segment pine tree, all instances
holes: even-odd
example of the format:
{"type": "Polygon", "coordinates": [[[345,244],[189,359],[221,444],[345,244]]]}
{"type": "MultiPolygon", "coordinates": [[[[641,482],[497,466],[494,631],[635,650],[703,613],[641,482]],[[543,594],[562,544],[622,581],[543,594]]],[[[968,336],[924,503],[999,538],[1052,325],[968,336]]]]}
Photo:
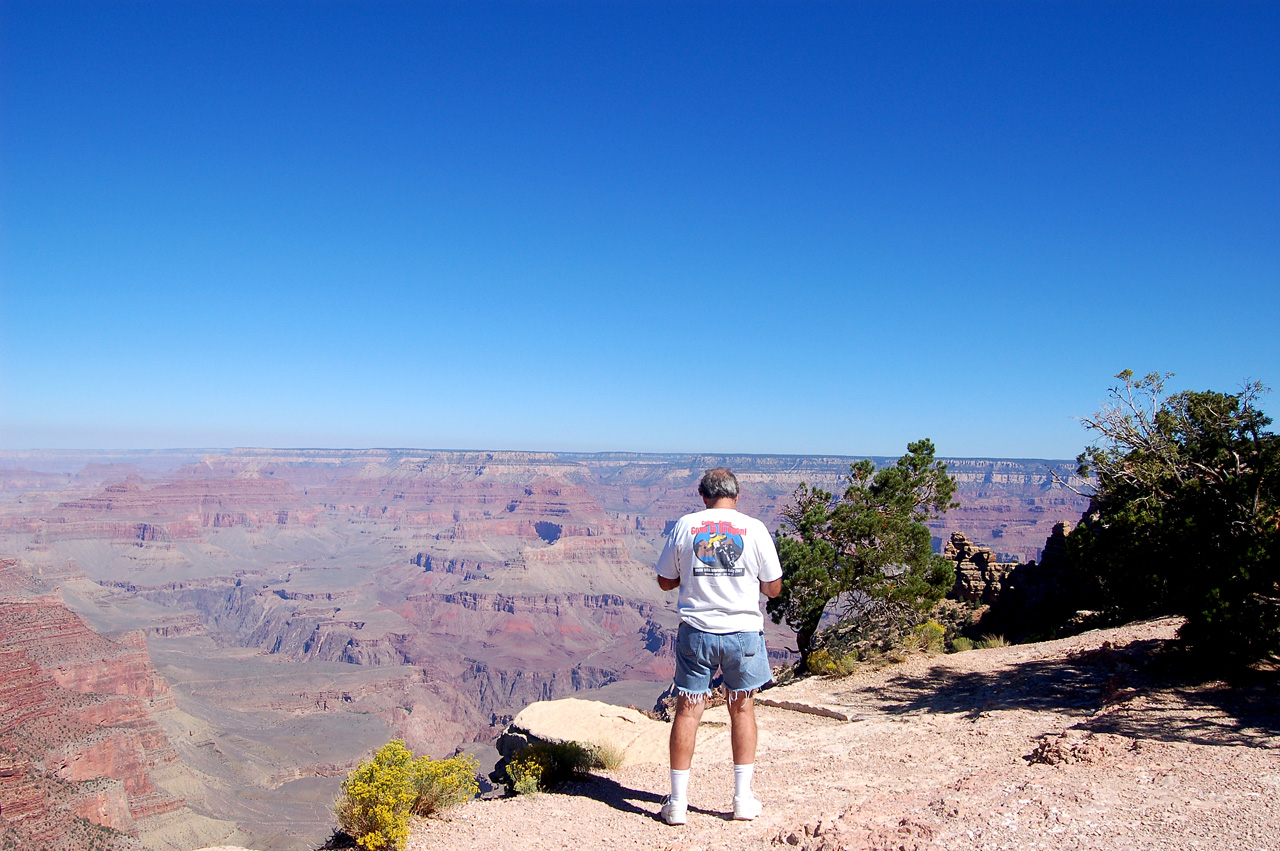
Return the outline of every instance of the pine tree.
{"type": "Polygon", "coordinates": [[[1097,441],[1078,458],[1080,472],[1097,476],[1096,492],[1084,520],[1067,539],[1074,566],[1097,583],[1106,612],[1116,621],[1159,614],[1180,614],[1188,619],[1179,634],[1191,647],[1211,651],[1247,664],[1280,652],[1280,440],[1266,429],[1272,421],[1256,407],[1265,386],[1250,382],[1238,394],[1187,391],[1164,398],[1164,384],[1169,375],[1150,374],[1139,380],[1126,370],[1115,377],[1122,383],[1110,389],[1110,403],[1083,424],[1097,434],[1097,441]]]}
{"type": "Polygon", "coordinates": [[[784,572],[781,594],[767,604],[774,623],[786,622],[796,632],[803,668],[807,663],[824,610],[835,601],[842,621],[867,629],[914,626],[954,583],[954,567],[932,551],[932,537],[925,523],[950,508],[955,485],[944,464],[935,459],[932,441],[925,439],[908,444],[907,451],[894,465],[878,470],[869,458],[852,464],[845,489],[839,497],[803,483],[782,513],[783,523],[777,534],[777,545],[784,572]]]}

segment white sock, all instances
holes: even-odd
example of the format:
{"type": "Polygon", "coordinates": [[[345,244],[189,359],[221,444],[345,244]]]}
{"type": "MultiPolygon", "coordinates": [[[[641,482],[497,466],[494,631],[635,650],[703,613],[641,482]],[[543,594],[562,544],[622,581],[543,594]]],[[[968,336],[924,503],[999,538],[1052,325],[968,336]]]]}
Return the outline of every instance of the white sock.
{"type": "Polygon", "coordinates": [[[735,797],[740,798],[749,797],[752,793],[751,786],[754,769],[754,764],[743,764],[745,765],[734,764],[734,771],[735,797]]]}
{"type": "Polygon", "coordinates": [[[687,799],[687,792],[690,776],[690,770],[681,770],[671,769],[670,773],[671,787],[670,800],[676,802],[685,802],[687,799]]]}

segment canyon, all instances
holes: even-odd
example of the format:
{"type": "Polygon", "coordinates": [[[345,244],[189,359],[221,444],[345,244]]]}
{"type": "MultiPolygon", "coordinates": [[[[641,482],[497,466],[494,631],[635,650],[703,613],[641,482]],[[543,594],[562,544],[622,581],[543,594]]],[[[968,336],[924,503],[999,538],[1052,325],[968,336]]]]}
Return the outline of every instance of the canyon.
{"type": "MultiPolygon", "coordinates": [[[[801,482],[837,492],[852,457],[667,455],[387,450],[236,450],[178,452],[0,452],[0,839],[48,848],[186,848],[225,843],[279,851],[315,847],[331,829],[330,803],[342,776],[373,749],[398,736],[420,753],[450,755],[458,746],[486,747],[522,707],[571,694],[644,707],[666,686],[672,667],[675,598],[658,590],[651,571],[669,524],[697,506],[696,480],[708,466],[729,465],[743,484],[741,508],[776,529],[781,509],[801,482]]],[[[1087,501],[1068,461],[950,459],[960,505],[931,524],[938,550],[958,532],[993,566],[1036,559],[1057,522],[1077,520],[1087,501]]],[[[790,660],[795,636],[770,624],[767,637],[776,664],[790,660]]]]}

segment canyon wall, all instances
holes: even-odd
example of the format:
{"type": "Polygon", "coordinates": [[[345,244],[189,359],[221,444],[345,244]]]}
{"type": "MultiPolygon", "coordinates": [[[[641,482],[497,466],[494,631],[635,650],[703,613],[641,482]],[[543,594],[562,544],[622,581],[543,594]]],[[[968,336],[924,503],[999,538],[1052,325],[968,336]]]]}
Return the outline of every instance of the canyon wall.
{"type": "MultiPolygon", "coordinates": [[[[70,812],[122,835],[178,836],[183,818],[205,827],[232,819],[272,851],[315,846],[330,823],[326,804],[340,777],[373,748],[398,735],[419,751],[445,756],[461,743],[492,740],[503,724],[530,702],[648,682],[656,695],[671,677],[675,597],[658,590],[651,570],[670,522],[699,506],[695,485],[704,468],[725,464],[737,470],[744,492],[740,507],[772,526],[801,481],[837,492],[853,458],[474,452],[237,450],[192,456],[86,458],[78,473],[67,455],[0,458],[0,555],[23,567],[0,576],[14,625],[0,647],[27,676],[13,681],[11,729],[45,743],[39,752],[6,746],[0,761],[0,825],[38,825],[34,812],[70,812]]],[[[960,459],[948,462],[958,482],[961,507],[932,524],[940,546],[955,531],[988,550],[993,564],[1035,559],[1054,522],[1078,518],[1085,500],[1053,479],[1051,467],[1070,480],[1065,462],[960,459]]],[[[795,637],[770,623],[767,636],[776,662],[785,661],[795,637]]]]}
{"type": "Polygon", "coordinates": [[[156,847],[181,847],[166,842],[159,822],[171,824],[191,815],[181,836],[219,839],[239,833],[230,822],[220,826],[186,811],[186,802],[160,786],[155,778],[179,768],[177,753],[157,717],[176,708],[171,689],[150,663],[142,636],[135,631],[111,640],[97,634],[18,559],[2,559],[0,569],[0,669],[5,673],[0,683],[0,837],[11,838],[21,846],[66,849],[129,847],[134,836],[156,847]]]}

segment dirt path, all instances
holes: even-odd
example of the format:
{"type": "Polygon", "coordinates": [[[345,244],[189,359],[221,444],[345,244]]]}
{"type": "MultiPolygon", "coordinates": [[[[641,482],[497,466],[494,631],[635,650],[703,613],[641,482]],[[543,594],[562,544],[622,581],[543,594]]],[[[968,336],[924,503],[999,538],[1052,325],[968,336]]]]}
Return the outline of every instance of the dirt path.
{"type": "Polygon", "coordinates": [[[761,734],[755,787],[766,808],[754,823],[730,821],[732,778],[724,730],[704,727],[694,765],[688,825],[671,828],[654,817],[668,784],[665,767],[640,766],[603,774],[559,793],[467,804],[444,818],[416,822],[408,850],[556,848],[682,849],[799,848],[805,851],[949,849],[1230,849],[1236,851],[1280,851],[1280,687],[1274,677],[1245,688],[1174,688],[1150,672],[1152,652],[1173,635],[1177,622],[1165,619],[1051,642],[911,660],[901,665],[840,680],[811,679],[767,692],[765,698],[815,707],[853,719],[845,721],[779,708],[759,707],[761,734]]]}

